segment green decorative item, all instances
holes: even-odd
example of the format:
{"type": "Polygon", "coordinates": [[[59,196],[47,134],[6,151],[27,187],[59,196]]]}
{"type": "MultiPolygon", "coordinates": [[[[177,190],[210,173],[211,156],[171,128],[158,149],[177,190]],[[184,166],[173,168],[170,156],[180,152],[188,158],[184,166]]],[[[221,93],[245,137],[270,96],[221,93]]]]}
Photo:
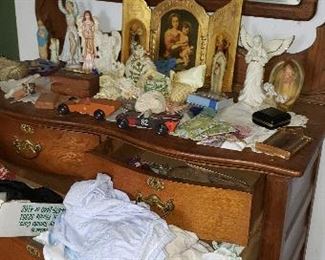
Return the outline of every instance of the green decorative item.
{"type": "Polygon", "coordinates": [[[190,139],[196,141],[200,141],[208,137],[227,133],[234,132],[235,130],[229,123],[223,122],[217,120],[208,115],[201,115],[201,114],[179,125],[173,135],[181,137],[186,139],[190,139]]]}
{"type": "Polygon", "coordinates": [[[150,71],[145,75],[144,75],[138,83],[141,83],[137,85],[141,88],[142,86],[144,90],[144,92],[152,91],[153,90],[157,91],[161,93],[166,97],[169,96],[170,92],[170,88],[171,84],[170,83],[170,79],[166,76],[156,71],[150,71]]]}

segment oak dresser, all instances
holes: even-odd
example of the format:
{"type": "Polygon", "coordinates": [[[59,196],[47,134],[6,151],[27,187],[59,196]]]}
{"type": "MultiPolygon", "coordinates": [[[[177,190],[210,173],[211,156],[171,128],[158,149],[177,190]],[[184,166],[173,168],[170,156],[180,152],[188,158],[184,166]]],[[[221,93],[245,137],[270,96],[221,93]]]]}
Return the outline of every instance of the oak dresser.
{"type": "MultiPolygon", "coordinates": [[[[157,136],[153,131],[141,129],[118,129],[114,123],[95,121],[93,117],[72,113],[63,117],[50,110],[37,110],[30,104],[17,103],[11,104],[1,96],[0,101],[0,159],[17,172],[19,178],[38,185],[45,185],[64,194],[75,180],[93,178],[97,172],[105,172],[112,177],[115,187],[124,191],[133,199],[148,202],[157,213],[166,218],[167,222],[195,232],[204,240],[226,241],[246,246],[242,255],[244,259],[254,260],[299,259],[303,258],[307,237],[321,147],[325,131],[325,122],[319,118],[325,118],[325,107],[298,102],[294,109],[298,113],[306,115],[309,119],[305,134],[313,138],[311,142],[289,161],[256,153],[246,149],[242,152],[199,146],[191,141],[169,136],[165,137],[157,136]],[[134,168],[127,163],[134,155],[158,163],[170,166],[171,170],[167,172],[154,173],[143,169],[134,168]]],[[[0,239],[1,252],[6,255],[6,259],[37,259],[42,257],[40,247],[31,243],[29,238],[0,239]],[[7,248],[17,248],[20,254],[27,254],[24,258],[18,255],[10,255],[12,251],[7,248]]]]}

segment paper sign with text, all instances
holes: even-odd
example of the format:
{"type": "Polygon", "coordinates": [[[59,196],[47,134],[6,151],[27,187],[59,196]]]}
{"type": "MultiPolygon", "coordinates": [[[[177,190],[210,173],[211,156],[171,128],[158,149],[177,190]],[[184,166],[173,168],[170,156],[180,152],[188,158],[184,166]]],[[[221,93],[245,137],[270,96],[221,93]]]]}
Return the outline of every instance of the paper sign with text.
{"type": "Polygon", "coordinates": [[[0,205],[0,237],[30,236],[35,236],[39,234],[44,231],[48,230],[49,227],[53,226],[56,218],[64,209],[63,204],[35,203],[28,202],[22,201],[12,201],[10,202],[5,202],[0,205]]]}

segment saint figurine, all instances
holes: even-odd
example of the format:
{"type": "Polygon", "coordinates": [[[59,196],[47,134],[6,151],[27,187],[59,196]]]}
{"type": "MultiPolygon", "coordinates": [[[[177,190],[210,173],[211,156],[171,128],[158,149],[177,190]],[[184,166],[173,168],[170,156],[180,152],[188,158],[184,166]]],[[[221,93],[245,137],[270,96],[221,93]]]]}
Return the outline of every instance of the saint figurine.
{"type": "Polygon", "coordinates": [[[50,42],[50,46],[51,56],[50,61],[54,63],[58,63],[59,62],[58,57],[59,59],[59,39],[53,38],[51,38],[50,42]]]}
{"type": "Polygon", "coordinates": [[[48,58],[48,38],[49,34],[45,26],[41,20],[38,20],[37,23],[38,24],[37,37],[38,46],[40,59],[47,60],[48,58]]]}
{"type": "Polygon", "coordinates": [[[264,71],[264,67],[269,60],[273,57],[281,54],[285,52],[290,46],[294,40],[294,36],[287,39],[272,40],[267,42],[263,42],[262,37],[259,35],[252,36],[248,34],[244,27],[242,27],[240,35],[240,44],[248,51],[245,57],[245,60],[248,65],[244,84],[244,88],[242,92],[239,97],[239,101],[245,102],[247,104],[253,107],[259,107],[263,102],[265,98],[265,95],[262,88],[263,82],[264,71]]]}
{"type": "Polygon", "coordinates": [[[211,77],[211,92],[218,94],[222,94],[223,81],[227,63],[227,60],[226,53],[229,45],[225,39],[224,40],[222,36],[218,37],[217,42],[216,53],[213,58],[211,77]]]}
{"type": "Polygon", "coordinates": [[[82,39],[82,46],[83,68],[82,66],[83,71],[87,72],[87,73],[91,72],[94,67],[94,64],[96,53],[95,39],[96,27],[97,27],[94,19],[90,11],[86,10],[82,18],[81,25],[77,27],[79,27],[79,34],[81,35],[82,39]]]}
{"type": "Polygon", "coordinates": [[[67,25],[67,31],[65,37],[63,48],[62,52],[59,58],[63,61],[67,63],[67,67],[74,68],[78,68],[81,56],[80,53],[80,44],[78,32],[76,26],[76,18],[78,14],[78,9],[77,5],[74,0],[66,0],[65,7],[63,5],[61,0],[58,1],[58,6],[61,12],[65,14],[67,25]]]}

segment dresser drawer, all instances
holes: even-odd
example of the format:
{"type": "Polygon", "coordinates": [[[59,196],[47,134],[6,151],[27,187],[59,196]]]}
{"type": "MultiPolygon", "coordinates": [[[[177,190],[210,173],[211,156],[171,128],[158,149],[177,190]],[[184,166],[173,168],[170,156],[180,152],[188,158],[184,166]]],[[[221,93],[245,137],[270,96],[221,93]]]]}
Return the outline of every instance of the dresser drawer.
{"type": "Polygon", "coordinates": [[[19,165],[34,168],[40,171],[50,172],[58,174],[84,176],[88,174],[89,170],[87,166],[87,156],[86,152],[98,145],[100,140],[99,136],[95,135],[48,127],[41,125],[32,124],[28,122],[21,121],[8,117],[4,115],[0,115],[0,122],[6,122],[2,124],[0,134],[0,149],[4,158],[19,165]]]}
{"type": "Polygon", "coordinates": [[[39,244],[34,241],[30,238],[0,238],[0,250],[1,254],[0,259],[11,260],[40,260],[44,259],[42,251],[42,245],[39,244]]]}
{"type": "MultiPolygon", "coordinates": [[[[225,241],[243,245],[247,245],[256,220],[261,217],[264,183],[264,177],[257,173],[226,169],[213,172],[206,172],[200,169],[189,167],[174,167],[178,170],[164,176],[128,166],[126,162],[128,158],[135,154],[139,156],[142,152],[147,153],[128,145],[123,145],[116,149],[112,148],[113,152],[101,153],[98,149],[92,154],[102,161],[103,169],[112,177],[115,188],[125,191],[133,199],[146,202],[152,205],[152,209],[165,218],[167,222],[197,233],[201,239],[210,240],[225,241]]],[[[166,164],[169,158],[151,155],[156,161],[166,164]]],[[[170,165],[179,163],[171,158],[170,165]]]]}

